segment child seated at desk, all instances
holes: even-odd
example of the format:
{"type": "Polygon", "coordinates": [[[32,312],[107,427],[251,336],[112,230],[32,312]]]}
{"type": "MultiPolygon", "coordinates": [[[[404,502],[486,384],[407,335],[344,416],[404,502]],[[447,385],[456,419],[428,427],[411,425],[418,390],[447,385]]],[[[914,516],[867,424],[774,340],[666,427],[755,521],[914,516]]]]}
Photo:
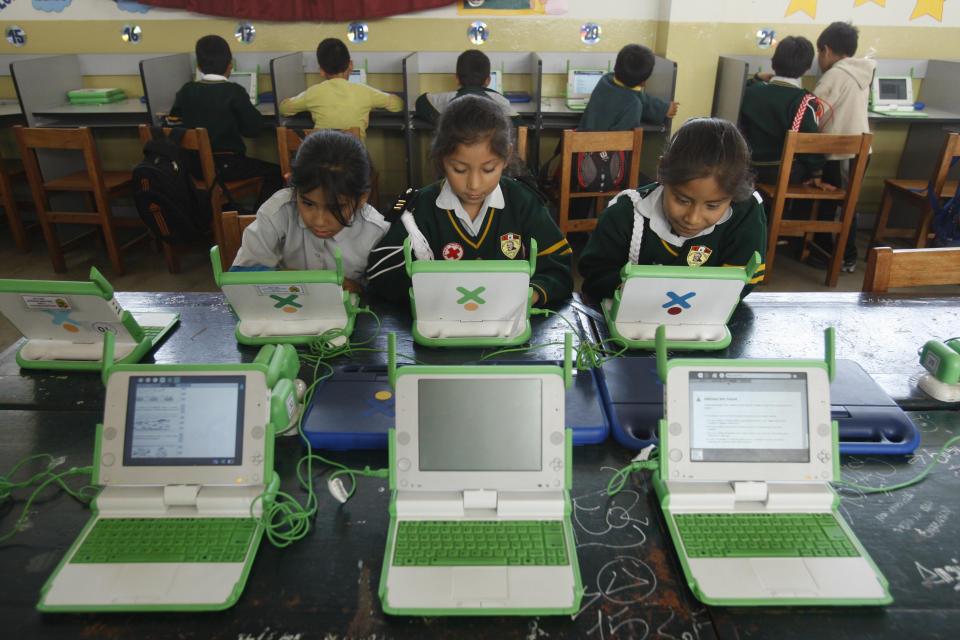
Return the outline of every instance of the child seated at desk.
{"type": "Polygon", "coordinates": [[[497,104],[511,120],[514,126],[523,126],[525,123],[513,106],[502,94],[489,88],[491,64],[489,58],[480,50],[470,49],[458,55],[456,67],[456,77],[460,90],[440,93],[424,93],[417,98],[415,105],[416,115],[431,123],[435,123],[451,101],[464,95],[478,95],[488,98],[497,104]]]}
{"type": "Polygon", "coordinates": [[[327,38],[319,43],[316,53],[319,70],[325,81],[308,88],[296,96],[282,100],[278,106],[280,115],[290,116],[302,111],[310,111],[316,129],[343,129],[360,128],[361,141],[365,140],[371,109],[378,108],[397,113],[403,109],[403,100],[398,96],[375,89],[366,85],[348,82],[353,66],[348,47],[338,38],[327,38]]]}
{"type": "Polygon", "coordinates": [[[370,166],[367,152],[358,139],[347,133],[329,129],[314,132],[304,139],[291,165],[290,187],[280,190],[259,208],[255,221],[244,230],[242,244],[230,270],[294,269],[299,270],[331,270],[336,268],[334,250],[339,247],[345,277],[343,286],[347,291],[361,292],[369,252],[385,234],[389,226],[384,217],[366,202],[370,191],[370,166]]]}
{"type": "Polygon", "coordinates": [[[653,70],[655,57],[650,48],[637,44],[630,44],[623,47],[617,55],[613,73],[604,74],[592,92],[578,127],[582,131],[623,131],[642,126],[643,122],[662,125],[666,119],[675,117],[679,102],[667,102],[642,91],[653,70]]]}
{"type": "Polygon", "coordinates": [[[535,272],[530,279],[534,305],[557,304],[570,297],[573,282],[570,267],[572,250],[537,194],[520,182],[503,175],[512,154],[512,127],[500,107],[492,101],[478,96],[466,95],[451,102],[440,117],[429,155],[435,167],[446,178],[419,191],[400,221],[395,222],[379,245],[371,252],[368,273],[370,289],[383,297],[397,301],[407,299],[411,281],[404,268],[403,243],[409,234],[415,253],[430,252],[438,260],[528,260],[529,238],[536,238],[538,249],[535,272]]]}
{"type": "MultiPolygon", "coordinates": [[[[677,130],[665,149],[659,165],[659,183],[620,193],[602,214],[582,253],[578,266],[583,279],[583,292],[595,302],[611,297],[621,284],[621,269],[627,264],[698,266],[745,266],[755,251],[764,258],[767,240],[764,209],[759,194],[755,193],[749,148],[734,124],[715,118],[695,118],[688,121],[677,130]]],[[[743,294],[762,279],[765,266],[761,264],[743,294]]]]}
{"type": "MultiPolygon", "coordinates": [[[[771,60],[773,73],[757,74],[747,82],[741,109],[741,128],[751,149],[753,164],[759,183],[775,183],[778,177],[786,132],[790,130],[816,134],[820,129],[822,107],[816,96],[802,88],[799,80],[812,65],[814,54],[813,43],[801,36],[787,36],[778,43],[771,60]]],[[[821,154],[803,154],[798,156],[791,167],[790,184],[802,183],[823,188],[830,187],[821,182],[825,157],[821,154]]]]}
{"type": "MultiPolygon", "coordinates": [[[[199,38],[195,46],[197,65],[202,74],[200,80],[186,83],[177,93],[168,118],[170,124],[193,128],[201,127],[207,129],[214,158],[217,176],[226,182],[258,177],[263,178],[258,205],[283,186],[279,165],[248,156],[243,137],[255,137],[259,134],[264,117],[251,103],[248,93],[239,85],[227,80],[233,68],[232,53],[227,42],[219,36],[209,35],[199,38]]],[[[196,166],[191,166],[191,173],[200,176],[199,158],[195,158],[196,166]]]]}

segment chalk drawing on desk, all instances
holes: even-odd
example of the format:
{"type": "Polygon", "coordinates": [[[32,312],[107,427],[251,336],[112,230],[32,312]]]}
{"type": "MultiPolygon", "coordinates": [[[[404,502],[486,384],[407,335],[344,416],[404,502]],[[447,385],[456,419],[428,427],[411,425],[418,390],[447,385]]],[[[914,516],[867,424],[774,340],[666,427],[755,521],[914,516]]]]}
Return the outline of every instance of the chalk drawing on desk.
{"type": "Polygon", "coordinates": [[[301,640],[302,634],[298,632],[296,633],[280,632],[276,630],[272,630],[270,627],[266,627],[263,631],[258,634],[242,633],[238,633],[237,640],[301,640]]]}
{"type": "Polygon", "coordinates": [[[915,565],[922,581],[922,586],[929,588],[940,586],[952,586],[954,590],[960,592],[960,567],[956,558],[951,558],[952,565],[947,565],[930,569],[915,561],[915,565]]]}
{"type": "Polygon", "coordinates": [[[649,518],[640,517],[634,512],[641,500],[639,494],[632,490],[626,489],[611,497],[607,495],[605,490],[599,490],[573,498],[573,518],[578,549],[591,546],[598,546],[611,549],[625,549],[641,546],[646,540],[646,535],[642,528],[650,525],[649,518]],[[615,531],[619,539],[624,539],[624,531],[637,539],[618,543],[603,539],[615,531]]]}
{"type": "Polygon", "coordinates": [[[925,538],[929,539],[937,536],[954,512],[950,508],[942,505],[938,506],[928,499],[919,504],[918,509],[915,513],[905,516],[892,527],[893,531],[900,533],[911,531],[925,538]]]}

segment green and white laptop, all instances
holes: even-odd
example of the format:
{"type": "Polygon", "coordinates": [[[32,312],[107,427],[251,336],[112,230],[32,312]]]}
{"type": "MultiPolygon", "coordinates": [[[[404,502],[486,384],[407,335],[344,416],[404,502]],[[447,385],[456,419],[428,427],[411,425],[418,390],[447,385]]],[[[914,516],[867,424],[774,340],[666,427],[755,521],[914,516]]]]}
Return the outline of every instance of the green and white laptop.
{"type": "Polygon", "coordinates": [[[838,511],[839,500],[829,483],[840,478],[836,421],[831,421],[829,385],[833,363],[832,330],[828,331],[827,361],[781,360],[680,359],[666,361],[665,346],[658,345],[658,369],[665,384],[665,416],[660,425],[660,468],[652,479],[689,587],[700,601],[715,605],[851,605],[886,604],[892,601],[886,581],[838,511]]]}
{"type": "Polygon", "coordinates": [[[97,426],[93,483],[104,486],[92,503],[93,515],[43,588],[38,608],[43,611],[174,610],[212,610],[228,608],[240,598],[263,532],[259,517],[280,483],[273,470],[274,424],[283,424],[297,400],[293,380],[278,377],[277,360],[289,360],[291,345],[265,346],[254,363],[230,365],[120,365],[106,373],[106,397],[103,423],[97,426]]]}
{"type": "Polygon", "coordinates": [[[211,258],[216,284],[220,286],[238,320],[234,335],[241,344],[294,343],[306,343],[326,333],[332,345],[343,344],[352,333],[358,308],[356,297],[342,288],[344,277],[339,249],[335,250],[336,270],[298,270],[222,272],[219,249],[215,245],[211,250],[211,258]]]}
{"type": "Polygon", "coordinates": [[[391,498],[389,531],[379,590],[383,611],[396,614],[439,615],[569,614],[577,611],[583,594],[570,515],[571,433],[564,425],[564,391],[570,380],[569,354],[564,369],[556,366],[406,366],[396,370],[391,336],[390,376],[396,391],[396,428],[390,430],[389,453],[391,498]]]}
{"type": "Polygon", "coordinates": [[[104,335],[109,332],[115,336],[115,357],[118,363],[136,363],[165,336],[178,320],[179,314],[135,312],[124,311],[115,298],[113,288],[96,268],[90,267],[90,282],[0,279],[0,310],[27,340],[17,351],[16,360],[21,367],[39,369],[98,370],[102,367],[104,335]]]}
{"type": "Polygon", "coordinates": [[[412,283],[410,296],[413,319],[412,335],[417,343],[432,346],[508,346],[520,344],[530,339],[531,330],[529,319],[533,293],[529,278],[535,273],[537,247],[535,239],[530,238],[530,260],[413,260],[409,238],[404,241],[405,266],[412,283]]]}
{"type": "Polygon", "coordinates": [[[744,268],[732,267],[693,267],[626,264],[622,270],[623,286],[616,291],[613,298],[602,301],[602,308],[611,336],[628,347],[650,349],[654,348],[657,326],[666,326],[667,347],[671,349],[722,349],[729,345],[731,338],[727,323],[738,303],[744,286],[750,282],[760,263],[760,255],[755,252],[749,263],[744,268]]]}
{"type": "Polygon", "coordinates": [[[566,89],[566,107],[573,111],[584,111],[589,101],[592,92],[607,70],[599,68],[569,68],[566,89]]]}

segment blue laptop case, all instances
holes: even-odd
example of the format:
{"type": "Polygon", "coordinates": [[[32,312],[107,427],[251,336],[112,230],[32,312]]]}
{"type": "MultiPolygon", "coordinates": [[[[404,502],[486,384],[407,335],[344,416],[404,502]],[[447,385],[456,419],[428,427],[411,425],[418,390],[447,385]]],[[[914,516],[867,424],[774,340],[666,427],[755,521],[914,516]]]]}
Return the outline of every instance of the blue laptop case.
{"type": "MultiPolygon", "coordinates": [[[[350,364],[335,367],[334,374],[318,385],[302,422],[303,435],[313,447],[330,450],[387,449],[388,431],[395,423],[393,391],[389,383],[386,365],[370,365],[350,364]]],[[[594,444],[604,441],[611,432],[597,379],[598,370],[578,371],[574,369],[572,383],[566,393],[566,424],[572,431],[574,445],[594,444]]],[[[544,361],[485,361],[485,365],[494,366],[501,364],[544,364],[544,361]]],[[[547,364],[559,364],[552,360],[547,364]]]]}
{"type": "MultiPolygon", "coordinates": [[[[830,386],[833,419],[839,423],[839,449],[841,453],[878,454],[903,454],[912,452],[918,446],[920,438],[917,428],[903,411],[860,365],[851,360],[837,359],[835,377],[830,386]]],[[[656,371],[656,360],[650,357],[611,359],[603,364],[599,382],[613,437],[621,444],[629,448],[638,449],[657,441],[658,420],[663,417],[663,388],[656,371]]]]}

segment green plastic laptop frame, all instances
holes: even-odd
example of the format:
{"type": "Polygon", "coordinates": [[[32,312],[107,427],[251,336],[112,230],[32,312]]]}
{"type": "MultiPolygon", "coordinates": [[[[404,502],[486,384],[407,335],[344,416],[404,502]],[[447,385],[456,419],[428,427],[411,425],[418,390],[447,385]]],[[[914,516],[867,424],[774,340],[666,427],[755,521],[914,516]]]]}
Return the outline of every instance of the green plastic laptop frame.
{"type": "MultiPolygon", "coordinates": [[[[659,446],[664,455],[660,456],[659,468],[652,474],[651,479],[665,517],[666,523],[689,587],[698,600],[706,604],[728,606],[774,606],[781,605],[800,606],[807,605],[822,606],[883,605],[892,602],[888,582],[847,523],[839,514],[840,498],[827,484],[833,499],[828,510],[835,515],[837,523],[875,574],[883,595],[877,598],[826,600],[822,598],[786,597],[749,599],[745,598],[719,598],[706,595],[695,577],[686,554],[680,551],[682,537],[671,515],[671,494],[668,486],[673,468],[670,452],[672,435],[668,417],[659,420],[659,446]]],[[[691,358],[667,359],[667,343],[662,325],[657,331],[656,348],[657,373],[666,388],[669,371],[675,367],[710,367],[741,368],[774,367],[786,364],[791,367],[809,367],[825,370],[828,381],[833,379],[835,369],[834,330],[829,327],[825,332],[825,360],[792,360],[691,358]]],[[[840,479],[840,460],[838,430],[838,422],[831,419],[832,447],[830,477],[827,482],[840,479]]]]}
{"type": "MultiPolygon", "coordinates": [[[[562,519],[572,571],[573,592],[570,606],[554,608],[517,608],[490,606],[466,605],[462,607],[422,608],[395,607],[390,604],[390,573],[398,521],[398,491],[403,489],[398,482],[397,454],[398,448],[396,429],[391,427],[388,436],[389,488],[391,492],[387,541],[378,592],[383,610],[387,613],[398,615],[456,616],[467,615],[552,615],[577,613],[584,591],[581,578],[571,517],[572,509],[570,494],[573,476],[572,463],[573,458],[572,429],[564,428],[563,448],[565,457],[562,487],[563,511],[562,519]]],[[[471,374],[486,376],[516,374],[526,377],[540,375],[555,375],[562,378],[564,388],[569,388],[572,380],[572,336],[568,332],[565,336],[565,355],[563,368],[553,365],[504,365],[493,368],[481,365],[453,365],[445,366],[423,365],[406,365],[398,369],[396,363],[396,336],[392,332],[388,337],[388,377],[392,388],[396,389],[398,378],[406,375],[421,376],[471,374]]]]}
{"type": "MultiPolygon", "coordinates": [[[[216,284],[220,287],[235,285],[268,286],[273,285],[287,285],[292,283],[315,284],[333,284],[341,289],[345,321],[343,327],[335,327],[337,335],[332,340],[339,337],[348,340],[354,328],[356,315],[359,310],[355,296],[342,289],[344,278],[341,255],[339,248],[334,251],[336,270],[288,270],[266,271],[222,271],[219,247],[215,246],[209,250],[216,284]]],[[[241,331],[242,320],[234,305],[230,305],[238,319],[235,331],[235,337],[239,343],[250,345],[277,344],[306,344],[318,338],[320,334],[300,335],[272,335],[254,336],[246,335],[241,331]]]]}
{"type": "MultiPolygon", "coordinates": [[[[626,264],[621,271],[622,285],[615,291],[612,299],[601,306],[608,329],[612,338],[631,349],[655,349],[655,340],[636,340],[624,336],[617,326],[617,319],[623,302],[623,286],[630,278],[641,278],[648,279],[654,277],[699,280],[741,280],[745,285],[749,283],[760,264],[761,260],[759,253],[755,252],[745,267],[694,267],[626,264]]],[[[728,328],[725,327],[725,335],[720,340],[666,340],[666,348],[673,350],[717,350],[726,348],[730,344],[732,337],[728,328]]],[[[725,326],[738,304],[734,303],[723,322],[725,326]]]]}
{"type": "MultiPolygon", "coordinates": [[[[535,238],[530,238],[530,260],[413,260],[410,238],[406,238],[403,247],[406,271],[411,280],[422,274],[441,274],[455,276],[459,274],[525,274],[531,278],[536,270],[537,244],[535,238]]],[[[530,313],[533,302],[533,288],[528,286],[526,303],[519,332],[506,336],[466,336],[432,337],[424,334],[419,325],[423,321],[424,309],[418,312],[413,285],[409,291],[411,311],[413,317],[412,334],[416,343],[433,347],[502,347],[519,345],[529,340],[531,334],[530,313]]],[[[475,293],[459,286],[457,290],[463,295],[457,302],[468,300],[463,308],[476,310],[478,305],[469,301],[478,299],[475,293]]],[[[450,318],[447,322],[453,325],[459,324],[459,320],[450,318]]]]}
{"type": "MultiPolygon", "coordinates": [[[[252,436],[263,441],[263,459],[253,459],[254,468],[262,467],[265,477],[245,480],[245,484],[252,479],[254,488],[262,487],[261,499],[255,500],[250,509],[250,517],[256,517],[255,512],[265,512],[279,491],[280,479],[274,470],[274,433],[296,417],[297,396],[294,379],[299,369],[299,361],[295,349],[290,345],[264,345],[251,364],[114,365],[112,361],[113,338],[108,334],[104,343],[104,368],[101,374],[105,387],[111,375],[128,373],[147,375],[173,373],[182,375],[236,372],[263,373],[267,392],[268,418],[259,435],[252,436]]],[[[62,592],[57,595],[57,603],[48,600],[55,587],[56,580],[102,515],[98,503],[99,496],[91,501],[91,517],[43,586],[37,609],[44,612],[157,611],[199,611],[222,610],[233,606],[241,596],[263,534],[263,524],[258,522],[242,569],[224,601],[213,601],[158,604],[135,602],[84,604],[64,603],[62,592]]],[[[98,423],[96,430],[92,484],[108,486],[101,479],[105,439],[113,441],[117,437],[107,434],[103,423],[98,423]]],[[[124,511],[136,511],[132,502],[124,511]]],[[[150,564],[144,564],[144,571],[149,570],[150,564]]]]}
{"type": "MultiPolygon", "coordinates": [[[[52,342],[71,342],[71,334],[94,333],[105,335],[121,329],[127,333],[134,344],[133,349],[116,361],[121,364],[135,363],[162,340],[179,319],[179,314],[148,314],[156,316],[162,315],[166,321],[158,331],[146,332],[131,312],[121,309],[114,297],[114,289],[106,279],[94,266],[90,268],[90,282],[0,279],[0,297],[20,296],[20,304],[26,309],[50,314],[52,323],[66,330],[65,340],[33,339],[35,343],[52,342]],[[87,296],[102,298],[111,308],[95,321],[88,318],[78,320],[71,317],[79,300],[87,296]]],[[[83,370],[90,371],[101,370],[103,365],[102,359],[80,360],[33,358],[27,353],[34,347],[28,334],[31,329],[36,329],[37,325],[25,318],[9,318],[16,327],[19,321],[24,324],[22,331],[27,341],[17,350],[16,361],[21,367],[28,369],[83,370]]],[[[101,345],[96,351],[102,352],[101,345]]]]}

